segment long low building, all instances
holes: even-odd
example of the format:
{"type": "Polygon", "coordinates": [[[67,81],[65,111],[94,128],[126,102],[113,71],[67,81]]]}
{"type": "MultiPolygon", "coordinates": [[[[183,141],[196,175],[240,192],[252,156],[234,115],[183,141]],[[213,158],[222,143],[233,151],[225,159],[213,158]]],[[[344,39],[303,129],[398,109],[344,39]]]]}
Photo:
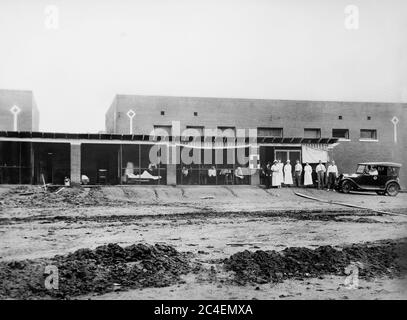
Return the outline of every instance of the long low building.
{"type": "Polygon", "coordinates": [[[89,134],[1,131],[0,136],[0,163],[3,163],[0,179],[1,183],[14,184],[40,184],[45,183],[62,184],[65,178],[69,176],[73,183],[80,183],[83,175],[87,176],[91,184],[206,184],[260,184],[259,166],[260,153],[287,154],[293,161],[307,157],[328,158],[329,148],[336,144],[337,139],[323,138],[279,138],[261,137],[240,139],[228,137],[169,137],[153,135],[89,134]],[[212,175],[208,175],[208,171],[214,168],[216,172],[212,175]],[[242,173],[240,178],[234,173],[238,170],[242,173]],[[186,177],[183,173],[186,169],[190,172],[186,177]],[[192,156],[183,157],[184,153],[192,156]],[[185,163],[187,158],[192,161],[185,163]],[[301,156],[305,151],[306,155],[301,156]]]}
{"type": "MultiPolygon", "coordinates": [[[[357,162],[372,161],[390,161],[403,163],[407,148],[405,125],[407,104],[397,103],[270,100],[117,95],[106,114],[106,134],[78,134],[38,132],[35,127],[18,129],[19,118],[13,112],[12,107],[22,108],[9,96],[14,93],[8,89],[8,97],[4,100],[5,93],[0,94],[0,113],[11,113],[7,116],[0,116],[0,155],[0,183],[47,183],[62,184],[65,177],[70,177],[73,183],[81,183],[81,176],[86,176],[91,184],[260,184],[260,166],[275,159],[308,162],[314,166],[319,161],[335,160],[340,172],[354,172],[357,162]]],[[[401,185],[407,187],[407,173],[404,165],[400,172],[401,185]]]]}

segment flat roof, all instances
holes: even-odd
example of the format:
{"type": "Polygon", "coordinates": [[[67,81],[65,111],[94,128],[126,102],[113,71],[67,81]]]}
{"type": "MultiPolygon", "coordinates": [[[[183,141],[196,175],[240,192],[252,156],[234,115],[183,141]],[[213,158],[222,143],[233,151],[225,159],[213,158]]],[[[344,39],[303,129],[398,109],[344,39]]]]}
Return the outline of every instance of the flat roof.
{"type": "Polygon", "coordinates": [[[130,98],[150,98],[154,99],[158,98],[169,99],[185,99],[212,100],[234,101],[249,102],[253,101],[274,102],[289,102],[293,103],[297,102],[304,103],[328,103],[349,104],[362,105],[369,104],[373,105],[377,104],[382,105],[384,104],[389,105],[396,105],[407,106],[407,103],[398,101],[378,101],[356,100],[334,100],[330,99],[320,100],[293,99],[284,99],[262,98],[254,98],[232,97],[225,97],[203,96],[189,96],[167,95],[147,95],[143,94],[121,93],[115,93],[114,100],[121,97],[130,98]]]}

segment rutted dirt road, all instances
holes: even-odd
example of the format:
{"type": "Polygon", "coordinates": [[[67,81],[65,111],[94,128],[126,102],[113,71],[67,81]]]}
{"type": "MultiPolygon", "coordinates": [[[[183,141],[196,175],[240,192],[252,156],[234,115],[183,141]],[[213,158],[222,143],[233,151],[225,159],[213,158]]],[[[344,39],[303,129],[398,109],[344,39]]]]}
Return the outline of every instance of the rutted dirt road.
{"type": "Polygon", "coordinates": [[[343,299],[347,298],[407,298],[406,278],[402,274],[393,279],[386,275],[371,279],[360,279],[359,290],[350,290],[343,287],[345,275],[329,274],[322,278],[288,279],[281,282],[237,284],[232,281],[235,273],[226,270],[223,261],[232,255],[245,250],[275,250],[279,252],[289,247],[301,247],[314,249],[320,246],[330,246],[339,249],[352,244],[359,244],[381,240],[395,240],[407,237],[407,194],[400,194],[396,197],[388,197],[365,194],[346,195],[308,189],[299,191],[316,197],[399,213],[399,215],[380,215],[368,210],[355,210],[335,205],[308,200],[295,196],[292,189],[266,190],[260,188],[238,186],[233,188],[193,187],[184,188],[160,187],[117,187],[74,189],[65,189],[56,194],[46,194],[36,187],[0,188],[0,255],[3,262],[18,261],[26,259],[51,258],[56,255],[67,254],[82,248],[95,248],[112,242],[123,247],[139,243],[164,243],[172,246],[179,252],[190,252],[191,263],[200,265],[200,271],[182,275],[179,282],[163,288],[142,288],[94,295],[78,296],[74,298],[128,298],[132,299],[151,298],[173,299],[204,298],[288,298],[330,298],[343,299]]]}

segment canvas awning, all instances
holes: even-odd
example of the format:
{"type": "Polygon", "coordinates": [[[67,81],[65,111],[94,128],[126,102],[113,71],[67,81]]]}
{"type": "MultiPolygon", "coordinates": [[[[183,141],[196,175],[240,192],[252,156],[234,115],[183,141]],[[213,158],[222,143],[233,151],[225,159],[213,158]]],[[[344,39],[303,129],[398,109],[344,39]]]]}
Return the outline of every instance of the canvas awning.
{"type": "Polygon", "coordinates": [[[324,163],[328,162],[328,150],[325,146],[311,145],[302,145],[302,162],[304,163],[308,162],[309,163],[317,163],[321,160],[324,163]]]}

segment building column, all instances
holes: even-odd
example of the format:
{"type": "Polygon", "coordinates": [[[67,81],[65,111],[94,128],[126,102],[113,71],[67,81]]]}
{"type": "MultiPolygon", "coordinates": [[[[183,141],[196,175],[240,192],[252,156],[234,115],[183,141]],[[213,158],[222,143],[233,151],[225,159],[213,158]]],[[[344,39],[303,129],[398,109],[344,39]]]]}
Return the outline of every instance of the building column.
{"type": "Polygon", "coordinates": [[[71,184],[74,185],[80,185],[81,183],[81,144],[72,142],[71,145],[71,154],[70,159],[71,157],[70,166],[70,176],[71,184]]]}
{"type": "Polygon", "coordinates": [[[250,148],[249,161],[249,166],[251,174],[251,185],[260,185],[260,153],[259,149],[261,149],[257,146],[251,146],[250,148]]]}
{"type": "Polygon", "coordinates": [[[260,174],[259,170],[254,170],[256,171],[252,172],[251,179],[251,185],[260,185],[260,174]]]}
{"type": "Polygon", "coordinates": [[[167,167],[167,185],[176,185],[176,165],[172,164],[168,164],[167,167]]]}
{"type": "Polygon", "coordinates": [[[176,170],[177,152],[179,149],[178,150],[176,146],[168,146],[167,165],[167,185],[171,185],[175,186],[177,184],[176,177],[176,170]]]}
{"type": "Polygon", "coordinates": [[[32,185],[36,183],[35,178],[35,157],[34,146],[32,142],[30,142],[30,162],[31,174],[31,178],[30,180],[32,185]]]}

